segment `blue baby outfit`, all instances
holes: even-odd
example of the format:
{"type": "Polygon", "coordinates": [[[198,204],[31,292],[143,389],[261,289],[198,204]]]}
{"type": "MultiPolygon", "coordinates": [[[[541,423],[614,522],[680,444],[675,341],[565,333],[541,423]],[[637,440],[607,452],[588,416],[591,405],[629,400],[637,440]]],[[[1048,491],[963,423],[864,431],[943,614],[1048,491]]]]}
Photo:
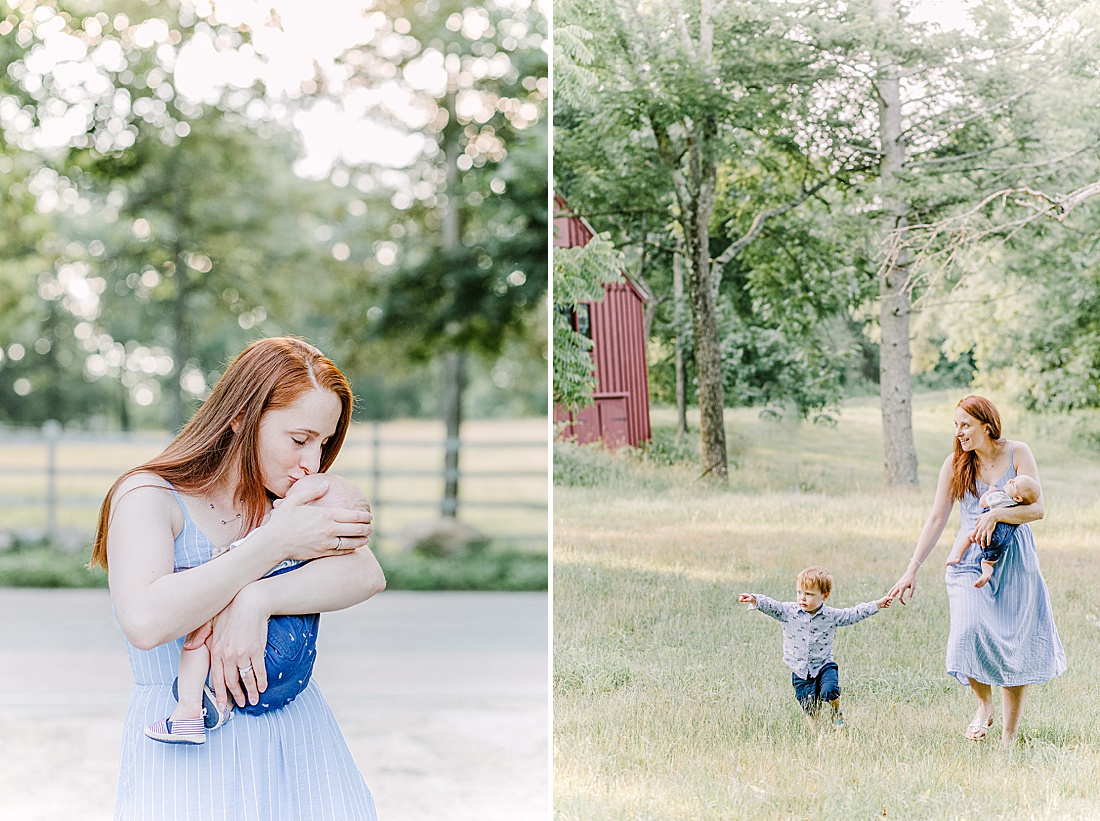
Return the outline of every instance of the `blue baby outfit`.
{"type": "MultiPolygon", "coordinates": [[[[964,685],[972,678],[981,683],[1003,686],[1015,686],[1046,682],[1065,671],[1067,662],[1053,618],[1049,594],[1041,572],[1032,532],[1026,523],[1015,529],[1015,541],[999,561],[989,583],[979,589],[972,585],[981,573],[982,549],[971,543],[959,564],[946,566],[946,582],[950,611],[950,631],[947,644],[946,663],[948,673],[964,685]]],[[[972,531],[981,513],[978,499],[991,486],[977,480],[978,495],[968,492],[960,502],[961,518],[959,537],[972,531]]],[[[1017,475],[1012,459],[1013,442],[1009,468],[995,483],[999,487],[1017,475]]]]}
{"type": "MultiPolygon", "coordinates": [[[[171,713],[176,703],[171,691],[177,672],[183,637],[146,651],[138,649],[124,639],[135,680],[124,725],[115,812],[116,821],[330,821],[377,821],[374,799],[355,763],[335,719],[315,682],[309,681],[288,705],[256,715],[238,710],[230,722],[209,733],[203,745],[164,744],[146,738],[143,728],[171,713]]],[[[185,523],[174,543],[176,571],[209,561],[215,545],[198,529],[181,503],[185,523]]]]}
{"type": "MultiPolygon", "coordinates": [[[[285,706],[304,690],[310,680],[316,655],[316,644],[320,615],[315,613],[302,615],[281,615],[270,618],[268,624],[267,644],[265,648],[265,665],[267,677],[267,689],[261,693],[257,705],[248,704],[237,710],[254,715],[285,706]]],[[[265,577],[280,575],[303,566],[305,562],[286,564],[268,573],[265,577]]]]}

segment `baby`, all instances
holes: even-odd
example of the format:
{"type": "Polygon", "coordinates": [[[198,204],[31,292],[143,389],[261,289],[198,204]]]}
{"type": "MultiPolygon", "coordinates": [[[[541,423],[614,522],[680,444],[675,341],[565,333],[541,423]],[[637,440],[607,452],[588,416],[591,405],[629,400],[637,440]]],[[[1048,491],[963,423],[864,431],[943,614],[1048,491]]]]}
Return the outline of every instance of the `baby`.
{"type": "MultiPolygon", "coordinates": [[[[260,714],[285,706],[304,690],[310,679],[316,654],[316,636],[319,623],[319,613],[302,615],[281,615],[270,618],[264,658],[268,684],[257,705],[247,704],[241,710],[250,714],[260,714]]],[[[207,683],[210,667],[210,655],[205,643],[194,648],[181,650],[178,676],[173,685],[173,693],[178,705],[169,717],[153,723],[145,729],[145,736],[164,743],[201,744],[206,741],[206,730],[216,729],[232,717],[233,702],[229,702],[224,711],[219,711],[213,690],[207,683]]],[[[327,481],[329,486],[325,494],[310,503],[322,506],[369,511],[370,507],[364,494],[354,483],[333,474],[313,474],[297,480],[285,498],[317,492],[317,483],[327,481]]],[[[265,577],[287,573],[305,563],[289,560],[275,567],[265,577]]],[[[212,559],[230,548],[225,547],[213,550],[212,559]]]]}
{"type": "MultiPolygon", "coordinates": [[[[1037,501],[1040,495],[1040,486],[1038,480],[1026,475],[1020,475],[1007,481],[1003,490],[991,485],[978,501],[983,513],[993,508],[1000,508],[1033,503],[1037,501]]],[[[990,580],[996,563],[1003,555],[1006,548],[1013,543],[1018,525],[1004,522],[998,522],[992,534],[988,545],[982,547],[981,573],[973,587],[981,588],[990,580]]],[[[970,544],[967,535],[963,534],[956,542],[945,565],[958,565],[970,544]]]]}
{"type": "Polygon", "coordinates": [[[839,672],[831,651],[836,627],[852,625],[889,606],[892,600],[889,596],[843,609],[824,606],[832,591],[832,576],[824,567],[808,567],[796,576],[797,602],[780,602],[760,594],[741,594],[739,600],[782,623],[784,661],[792,671],[792,684],[798,701],[808,716],[816,715],[822,702],[828,702],[832,708],[832,723],[839,730],[845,727],[840,702],[839,672]]]}

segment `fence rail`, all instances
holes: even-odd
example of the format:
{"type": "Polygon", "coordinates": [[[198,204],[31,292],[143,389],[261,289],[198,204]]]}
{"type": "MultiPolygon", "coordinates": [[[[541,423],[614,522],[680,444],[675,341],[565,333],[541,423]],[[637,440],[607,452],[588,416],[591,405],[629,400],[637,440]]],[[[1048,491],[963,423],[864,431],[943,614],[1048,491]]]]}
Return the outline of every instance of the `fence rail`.
{"type": "MultiPolygon", "coordinates": [[[[456,515],[497,541],[540,546],[548,542],[548,441],[535,439],[539,426],[533,419],[528,429],[509,429],[506,437],[493,437],[492,425],[475,426],[473,435],[457,439],[432,435],[430,423],[359,423],[352,426],[333,471],[358,483],[370,497],[376,521],[376,544],[393,544],[406,524],[442,516],[444,484],[456,478],[460,487],[456,515]],[[447,452],[460,454],[459,471],[444,470],[447,452]]],[[[47,422],[40,430],[0,431],[0,531],[42,531],[55,537],[60,530],[90,532],[94,527],[96,512],[110,484],[125,470],[157,454],[171,440],[166,434],[65,432],[58,423],[47,422]]]]}

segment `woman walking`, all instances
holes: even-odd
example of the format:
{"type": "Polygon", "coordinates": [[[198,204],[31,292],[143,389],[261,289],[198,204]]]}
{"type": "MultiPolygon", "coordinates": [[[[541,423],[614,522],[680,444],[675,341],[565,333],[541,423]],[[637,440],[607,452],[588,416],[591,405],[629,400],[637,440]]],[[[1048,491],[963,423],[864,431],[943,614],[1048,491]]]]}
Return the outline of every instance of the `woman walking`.
{"type": "Polygon", "coordinates": [[[306,504],[315,497],[290,499],[271,510],[299,478],[329,469],[340,449],[351,418],[352,394],[346,379],[318,350],[296,338],[273,338],[254,342],[232,363],[193,418],[161,455],[123,475],[110,490],[101,510],[92,562],[108,569],[112,603],[125,639],[135,680],[124,729],[115,816],[126,821],[229,821],[376,819],[373,799],[323,696],[313,681],[287,706],[258,716],[238,712],[200,745],[163,744],[145,737],[143,728],[173,711],[173,686],[184,635],[214,618],[210,678],[220,714],[232,697],[237,706],[256,703],[266,686],[264,664],[268,617],[338,610],[368,599],[386,586],[381,569],[366,544],[371,531],[370,513],[306,504]],[[267,573],[285,560],[309,561],[294,572],[264,578],[267,573]],[[212,559],[212,553],[232,542],[232,548],[212,559]]]}
{"type": "Polygon", "coordinates": [[[1002,743],[1014,742],[1028,686],[1053,679],[1067,668],[1064,652],[1054,623],[1048,591],[1040,571],[1034,540],[1027,523],[1042,518],[1045,509],[1042,492],[1034,503],[994,508],[982,513],[978,500],[991,487],[1003,488],[1007,481],[1021,475],[1040,480],[1035,459],[1026,443],[1002,438],[1000,414],[988,399],[969,395],[956,406],[954,450],[941,467],[933,507],[920,534],[910,565],[888,594],[904,603],[915,593],[917,572],[931,554],[944,529],[956,500],[960,502],[961,524],[957,538],[972,542],[958,564],[946,566],[946,581],[950,610],[950,630],[947,649],[947,673],[971,688],[978,701],[977,710],[966,731],[966,739],[982,740],[994,722],[993,684],[1002,687],[1002,743]],[[999,521],[1017,525],[1014,542],[1005,551],[988,585],[974,587],[981,574],[982,545],[987,545],[999,521]]]}

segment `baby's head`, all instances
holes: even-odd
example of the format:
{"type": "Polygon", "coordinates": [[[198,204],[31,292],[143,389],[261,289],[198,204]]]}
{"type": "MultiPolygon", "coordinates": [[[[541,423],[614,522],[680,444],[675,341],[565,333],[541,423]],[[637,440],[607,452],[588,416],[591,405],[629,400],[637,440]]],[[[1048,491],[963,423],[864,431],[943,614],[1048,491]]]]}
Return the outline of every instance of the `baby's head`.
{"type": "Polygon", "coordinates": [[[308,494],[313,495],[318,489],[318,485],[323,482],[328,482],[328,489],[323,495],[311,502],[311,504],[328,507],[360,510],[370,513],[370,507],[367,497],[357,485],[341,476],[329,473],[320,473],[306,476],[296,482],[287,493],[287,499],[294,495],[308,494]]]}
{"type": "Polygon", "coordinates": [[[1005,485],[1005,492],[1019,504],[1032,504],[1038,500],[1040,493],[1040,486],[1038,481],[1032,477],[1025,475],[1020,475],[1007,481],[1005,485]]]}
{"type": "Polygon", "coordinates": [[[819,566],[811,566],[800,572],[796,578],[797,602],[800,608],[808,612],[816,612],[831,593],[832,587],[832,577],[828,570],[819,566]]]}

